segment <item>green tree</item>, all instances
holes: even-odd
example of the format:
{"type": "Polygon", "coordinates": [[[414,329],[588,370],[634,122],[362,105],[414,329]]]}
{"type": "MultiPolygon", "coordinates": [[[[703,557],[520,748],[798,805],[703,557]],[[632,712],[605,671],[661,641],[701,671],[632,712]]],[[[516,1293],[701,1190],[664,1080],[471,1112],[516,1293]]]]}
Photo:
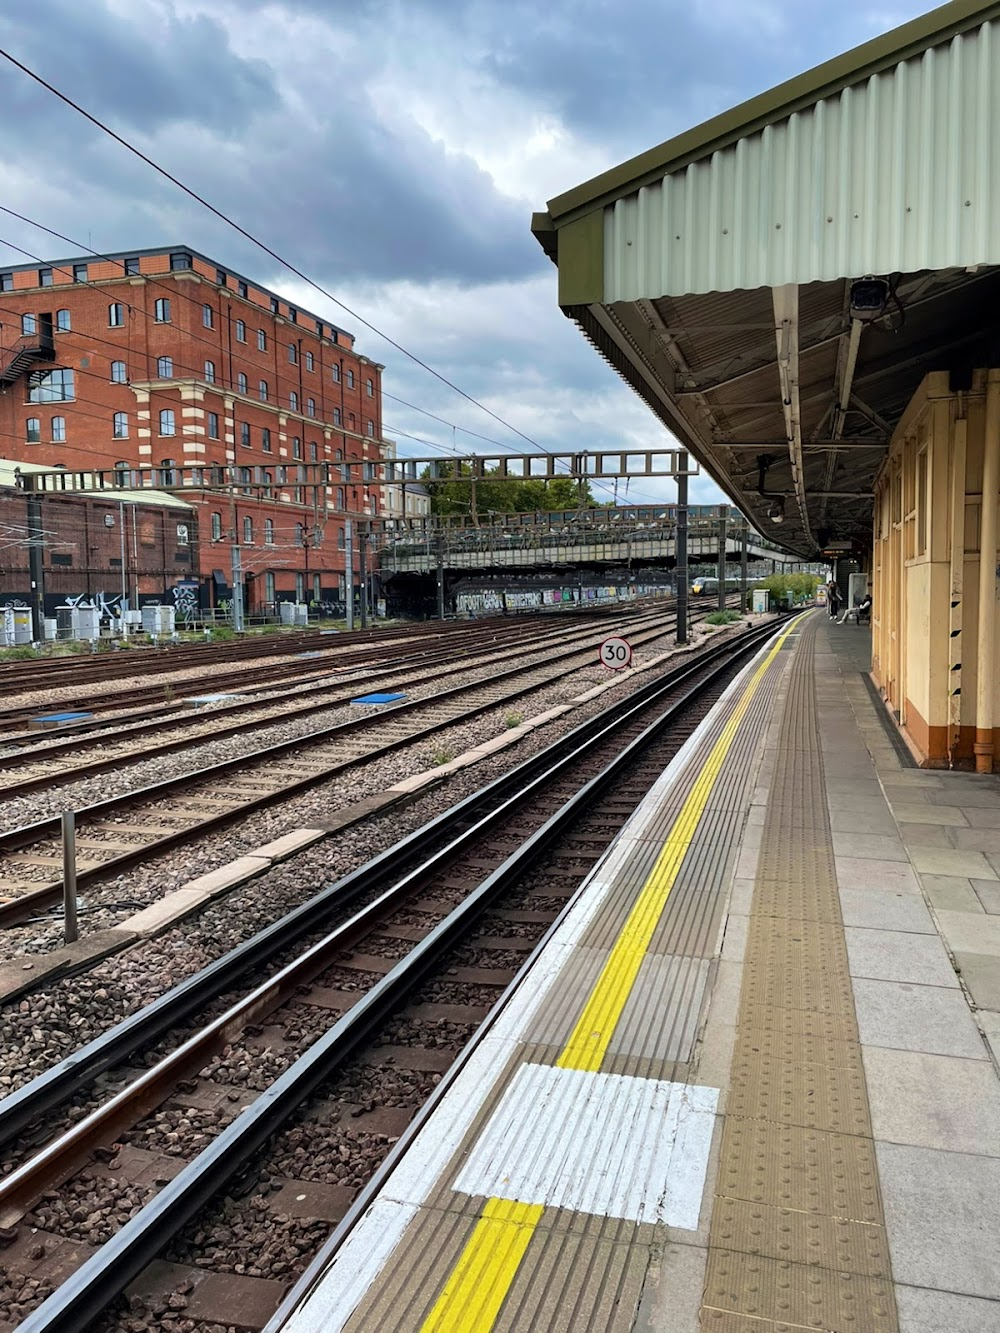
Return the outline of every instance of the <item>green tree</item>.
{"type": "MultiPolygon", "coordinates": [[[[538,478],[524,479],[502,477],[495,468],[480,479],[472,480],[469,465],[461,465],[462,476],[470,478],[431,482],[428,468],[420,475],[430,491],[432,513],[443,516],[475,514],[484,519],[491,513],[548,512],[575,509],[581,504],[580,484],[571,478],[560,477],[547,480],[538,478]]],[[[596,507],[588,483],[584,484],[582,501],[585,507],[596,507]]]]}

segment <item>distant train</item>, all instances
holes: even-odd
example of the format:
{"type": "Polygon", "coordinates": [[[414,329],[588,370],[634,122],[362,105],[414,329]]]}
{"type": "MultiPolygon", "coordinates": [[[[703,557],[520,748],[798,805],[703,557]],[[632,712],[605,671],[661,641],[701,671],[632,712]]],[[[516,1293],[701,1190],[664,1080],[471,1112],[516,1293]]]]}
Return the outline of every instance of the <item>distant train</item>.
{"type": "MultiPolygon", "coordinates": [[[[692,595],[699,596],[717,594],[719,589],[719,581],[717,577],[696,576],[690,585],[690,591],[692,595]]],[[[725,582],[725,591],[730,592],[739,592],[741,586],[739,578],[726,577],[725,582]]]]}

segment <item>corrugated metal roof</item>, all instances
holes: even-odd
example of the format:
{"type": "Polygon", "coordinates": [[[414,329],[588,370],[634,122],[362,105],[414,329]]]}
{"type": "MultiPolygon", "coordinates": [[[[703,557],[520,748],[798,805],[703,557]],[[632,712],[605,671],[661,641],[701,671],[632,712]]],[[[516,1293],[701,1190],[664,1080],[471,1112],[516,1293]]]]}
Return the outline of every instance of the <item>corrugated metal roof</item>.
{"type": "Polygon", "coordinates": [[[994,130],[1000,111],[1000,35],[994,22],[987,22],[830,96],[622,198],[604,210],[604,301],[608,302],[832,280],[875,273],[1000,264],[1000,232],[993,223],[1000,212],[1000,141],[994,130]]]}

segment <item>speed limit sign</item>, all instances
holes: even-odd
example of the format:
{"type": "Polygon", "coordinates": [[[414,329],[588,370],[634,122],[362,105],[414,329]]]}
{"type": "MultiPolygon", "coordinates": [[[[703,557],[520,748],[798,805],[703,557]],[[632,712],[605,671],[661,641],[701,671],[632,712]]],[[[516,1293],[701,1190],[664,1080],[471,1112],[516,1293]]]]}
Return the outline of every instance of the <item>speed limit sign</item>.
{"type": "Polygon", "coordinates": [[[624,639],[620,637],[610,637],[602,642],[599,652],[599,658],[602,665],[613,670],[624,669],[631,665],[632,651],[630,644],[624,639]]]}

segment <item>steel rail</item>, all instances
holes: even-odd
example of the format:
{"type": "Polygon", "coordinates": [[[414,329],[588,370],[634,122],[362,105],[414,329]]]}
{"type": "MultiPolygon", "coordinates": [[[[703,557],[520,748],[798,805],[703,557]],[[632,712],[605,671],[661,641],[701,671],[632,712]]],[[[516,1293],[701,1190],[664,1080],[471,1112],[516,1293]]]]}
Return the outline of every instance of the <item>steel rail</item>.
{"type": "MultiPolygon", "coordinates": [[[[618,773],[726,669],[774,632],[772,624],[733,643],[725,661],[646,727],[498,867],[251,1104],[20,1325],[21,1333],[79,1333],[105,1309],[248,1159],[423,981],[494,901],[606,789],[618,773]]],[[[542,784],[561,774],[622,722],[619,714],[588,740],[570,750],[510,798],[503,810],[524,802],[542,784]]],[[[358,916],[313,948],[320,949],[357,926],[358,916]]],[[[494,817],[487,816],[461,839],[480,838],[494,817]]],[[[422,866],[407,879],[427,873],[422,866]]],[[[648,706],[649,698],[630,711],[648,706]]],[[[7,1182],[0,1184],[1,1202],[7,1182]]],[[[660,682],[661,692],[672,687],[660,682]]]]}

